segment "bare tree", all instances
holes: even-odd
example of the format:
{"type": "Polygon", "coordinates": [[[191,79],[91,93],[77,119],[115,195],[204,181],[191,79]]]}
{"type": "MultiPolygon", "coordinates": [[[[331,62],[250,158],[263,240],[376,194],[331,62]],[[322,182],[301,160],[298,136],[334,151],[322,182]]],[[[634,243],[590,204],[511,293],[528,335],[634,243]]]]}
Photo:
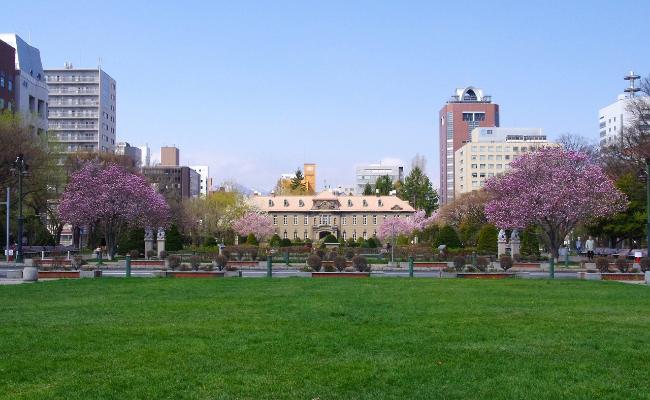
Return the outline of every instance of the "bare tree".
{"type": "Polygon", "coordinates": [[[558,138],[558,143],[567,150],[584,153],[588,155],[590,159],[597,162],[600,156],[599,148],[596,143],[594,143],[582,136],[570,133],[565,133],[558,138]]]}

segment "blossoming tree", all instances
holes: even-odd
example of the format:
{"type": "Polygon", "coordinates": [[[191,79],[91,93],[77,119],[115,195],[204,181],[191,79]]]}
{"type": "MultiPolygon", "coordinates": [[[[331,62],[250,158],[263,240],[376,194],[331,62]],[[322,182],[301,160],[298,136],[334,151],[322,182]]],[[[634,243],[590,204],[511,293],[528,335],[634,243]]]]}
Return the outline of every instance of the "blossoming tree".
{"type": "Polygon", "coordinates": [[[616,188],[600,167],[596,164],[584,153],[566,150],[560,147],[551,147],[524,154],[514,160],[510,165],[510,170],[501,176],[486,181],[485,188],[492,196],[485,206],[486,218],[499,228],[523,228],[533,225],[541,227],[543,233],[542,237],[554,257],[558,257],[559,249],[566,235],[579,223],[606,216],[625,210],[627,203],[626,196],[616,188]]]}
{"type": "Polygon", "coordinates": [[[389,217],[383,220],[378,229],[377,236],[383,240],[402,235],[409,236],[415,232],[423,230],[435,222],[437,214],[433,214],[429,217],[426,216],[425,211],[421,210],[406,218],[389,217]]]}
{"type": "Polygon", "coordinates": [[[59,211],[62,220],[75,226],[94,226],[102,233],[106,241],[107,252],[110,259],[114,257],[117,239],[124,230],[130,228],[165,227],[169,219],[169,207],[163,196],[156,192],[145,177],[129,172],[123,167],[113,164],[104,167],[97,163],[91,162],[72,175],[70,180],[60,200],[59,211]]]}
{"type": "Polygon", "coordinates": [[[273,224],[272,217],[267,214],[258,212],[249,212],[233,222],[232,227],[233,231],[240,236],[246,236],[250,234],[254,235],[259,242],[270,236],[272,236],[275,231],[273,224]]]}

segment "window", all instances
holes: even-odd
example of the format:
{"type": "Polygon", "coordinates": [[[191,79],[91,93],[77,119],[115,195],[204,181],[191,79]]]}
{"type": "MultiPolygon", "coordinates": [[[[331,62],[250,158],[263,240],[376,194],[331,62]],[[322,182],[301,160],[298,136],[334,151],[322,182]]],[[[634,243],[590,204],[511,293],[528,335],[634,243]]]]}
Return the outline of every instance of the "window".
{"type": "Polygon", "coordinates": [[[383,203],[381,199],[378,199],[378,205],[379,207],[383,207],[383,203]]]}
{"type": "Polygon", "coordinates": [[[298,235],[297,231],[294,231],[294,234],[293,239],[296,240],[298,239],[298,235]]]}
{"type": "Polygon", "coordinates": [[[303,200],[299,200],[299,207],[304,207],[304,202],[303,200]]]}
{"type": "Polygon", "coordinates": [[[308,233],[305,229],[304,234],[303,240],[307,240],[308,238],[308,233]]]}
{"type": "Polygon", "coordinates": [[[289,206],[289,202],[286,198],[284,201],[284,206],[287,207],[289,206]]]}
{"type": "Polygon", "coordinates": [[[283,225],[286,225],[284,226],[288,225],[288,217],[289,216],[285,215],[283,217],[283,225]]]}
{"type": "Polygon", "coordinates": [[[363,207],[367,207],[368,205],[367,200],[364,199],[363,202],[363,207]]]}
{"type": "Polygon", "coordinates": [[[273,218],[273,225],[277,225],[277,216],[274,215],[273,218]]]}
{"type": "Polygon", "coordinates": [[[270,200],[268,200],[268,205],[269,207],[273,207],[274,205],[274,204],[273,200],[268,199],[270,200]]]}
{"type": "Polygon", "coordinates": [[[363,215],[363,225],[367,225],[367,215],[363,215]]]}
{"type": "Polygon", "coordinates": [[[347,223],[347,218],[348,217],[345,216],[341,217],[341,221],[342,225],[346,225],[347,223]]]}
{"type": "Polygon", "coordinates": [[[357,236],[356,231],[353,231],[353,235],[352,238],[355,242],[357,240],[357,236]]]}
{"type": "Polygon", "coordinates": [[[287,231],[284,231],[283,236],[284,239],[288,239],[287,231]]]}
{"type": "Polygon", "coordinates": [[[365,230],[363,233],[363,239],[366,240],[367,240],[367,233],[365,230]]]}
{"type": "Polygon", "coordinates": [[[345,231],[343,231],[343,240],[347,240],[347,232],[345,231]]]}
{"type": "Polygon", "coordinates": [[[294,215],[293,219],[293,223],[294,225],[298,225],[298,215],[294,215]]]}
{"type": "Polygon", "coordinates": [[[353,225],[357,225],[357,216],[355,215],[353,215],[352,219],[352,223],[353,225]]]}
{"type": "Polygon", "coordinates": [[[352,207],[353,205],[352,201],[349,199],[348,200],[348,207],[352,207]]]}
{"type": "Polygon", "coordinates": [[[373,220],[373,224],[376,225],[377,223],[377,216],[375,215],[373,215],[372,220],[373,220]]]}
{"type": "Polygon", "coordinates": [[[308,216],[304,216],[304,225],[308,225],[308,216]]]}

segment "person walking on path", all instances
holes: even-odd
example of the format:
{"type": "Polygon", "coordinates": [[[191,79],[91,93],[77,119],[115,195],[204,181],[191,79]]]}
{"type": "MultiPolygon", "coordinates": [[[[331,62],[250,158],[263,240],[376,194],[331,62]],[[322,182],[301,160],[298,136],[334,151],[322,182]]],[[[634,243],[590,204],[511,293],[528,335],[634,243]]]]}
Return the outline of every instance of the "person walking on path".
{"type": "Polygon", "coordinates": [[[587,253],[588,260],[592,261],[594,257],[595,242],[594,241],[591,235],[589,238],[585,243],[585,249],[587,253]]]}

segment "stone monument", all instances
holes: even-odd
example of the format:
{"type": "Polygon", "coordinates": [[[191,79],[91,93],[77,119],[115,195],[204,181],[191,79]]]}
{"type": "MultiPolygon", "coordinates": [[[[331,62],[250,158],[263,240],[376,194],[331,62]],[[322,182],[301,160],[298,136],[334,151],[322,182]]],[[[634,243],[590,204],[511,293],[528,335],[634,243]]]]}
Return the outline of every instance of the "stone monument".
{"type": "Polygon", "coordinates": [[[160,227],[159,226],[157,233],[157,252],[159,259],[161,255],[161,252],[165,251],[165,232],[164,228],[160,227]]]}
{"type": "Polygon", "coordinates": [[[149,227],[145,229],[144,242],[145,240],[145,256],[148,260],[150,252],[154,249],[154,243],[153,230],[149,227]]]}
{"type": "Polygon", "coordinates": [[[513,229],[512,233],[511,234],[510,240],[511,256],[515,255],[520,254],[520,241],[519,234],[517,229],[513,229]]]}
{"type": "Polygon", "coordinates": [[[507,237],[506,233],[504,229],[501,229],[498,234],[498,256],[502,255],[507,254],[507,237]]]}

